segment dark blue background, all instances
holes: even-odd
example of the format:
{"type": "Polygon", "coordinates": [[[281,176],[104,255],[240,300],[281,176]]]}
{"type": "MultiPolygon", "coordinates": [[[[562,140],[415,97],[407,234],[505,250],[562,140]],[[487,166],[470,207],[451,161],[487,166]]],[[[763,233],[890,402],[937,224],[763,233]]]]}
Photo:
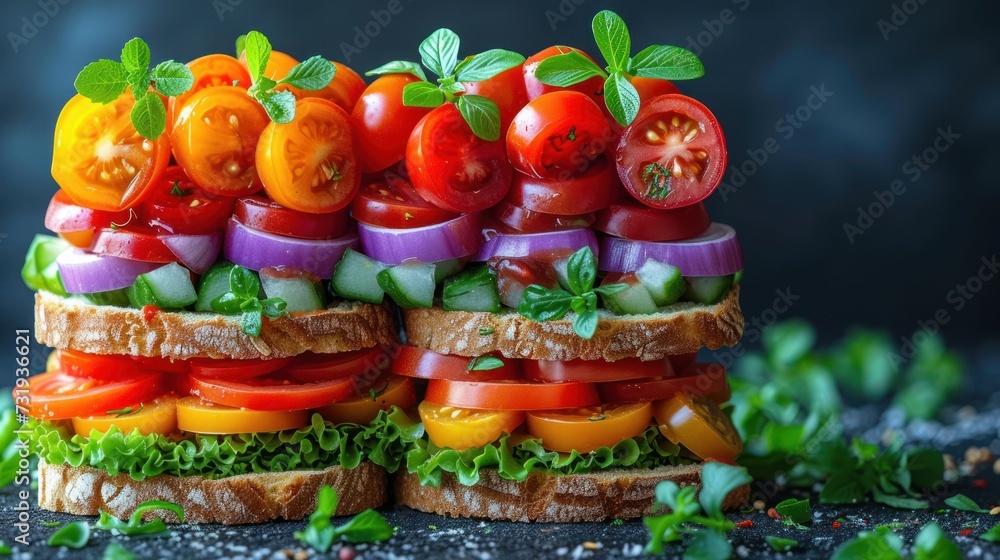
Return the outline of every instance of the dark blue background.
{"type": "MultiPolygon", "coordinates": [[[[739,166],[773,137],[780,148],[763,165],[745,164],[753,173],[735,192],[717,193],[707,202],[714,220],[732,224],[740,234],[747,264],[742,303],[747,316],[769,318],[776,290],[789,290],[797,299],[785,316],[803,315],[817,324],[825,338],[837,337],[850,324],[888,327],[897,337],[910,334],[943,307],[949,319],[942,329],[949,343],[973,349],[998,335],[999,281],[988,282],[960,311],[948,292],[977,273],[981,259],[997,253],[997,134],[1000,122],[1000,77],[997,72],[996,11],[983,2],[859,0],[824,2],[742,0],[626,2],[583,0],[429,2],[400,0],[403,10],[384,26],[369,25],[379,33],[348,60],[341,48],[389,2],[256,2],[248,0],[145,2],[68,2],[52,17],[37,15],[46,0],[16,0],[0,5],[0,30],[8,40],[0,46],[3,200],[0,205],[1,333],[11,333],[10,343],[0,342],[2,364],[13,356],[13,329],[32,326],[32,303],[17,274],[32,234],[42,231],[43,210],[56,187],[49,174],[53,125],[62,105],[73,95],[72,80],[82,66],[100,57],[116,58],[125,40],[140,35],[151,44],[154,61],[172,58],[183,61],[211,52],[232,52],[235,37],[254,27],[266,33],[277,48],[302,58],[319,53],[363,71],[395,58],[417,59],[417,43],[438,26],[451,27],[462,37],[462,55],[500,46],[529,55],[553,43],[575,45],[597,54],[589,29],[591,16],[602,8],[613,8],[629,22],[636,48],[659,42],[700,49],[708,75],[681,88],[713,109],[727,133],[731,164],[739,166]],[[851,244],[843,224],[857,224],[858,208],[877,203],[874,191],[887,191],[896,179],[907,189],[851,244]],[[961,137],[914,181],[903,164],[933,145],[939,127],[950,128],[961,137]],[[834,93],[816,110],[800,109],[808,118],[786,139],[778,121],[807,102],[814,86],[834,93]],[[14,53],[9,33],[22,33],[23,17],[46,23],[14,53]],[[898,29],[881,32],[877,21],[890,21],[896,5],[898,29]]],[[[731,169],[725,184],[739,183],[731,169]]]]}

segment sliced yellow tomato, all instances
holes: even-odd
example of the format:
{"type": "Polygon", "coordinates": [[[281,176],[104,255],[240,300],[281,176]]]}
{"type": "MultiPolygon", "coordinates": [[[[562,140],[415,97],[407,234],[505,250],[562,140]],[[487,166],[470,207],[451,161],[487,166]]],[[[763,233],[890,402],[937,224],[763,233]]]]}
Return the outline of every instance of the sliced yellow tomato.
{"type": "Polygon", "coordinates": [[[127,434],[137,429],[144,436],[152,434],[169,435],[177,430],[177,417],[175,405],[178,399],[176,395],[166,395],[130,408],[136,412],[85,417],[76,417],[72,419],[74,431],[81,436],[88,437],[93,429],[105,433],[113,426],[117,427],[121,432],[127,434]]]}
{"type": "Polygon", "coordinates": [[[607,404],[566,410],[531,412],[527,414],[527,429],[528,433],[541,439],[543,447],[552,451],[588,453],[602,447],[611,447],[620,442],[640,434],[649,427],[652,419],[652,405],[648,402],[643,403],[607,404]]]}
{"type": "Polygon", "coordinates": [[[476,447],[482,447],[495,441],[504,433],[511,433],[524,422],[525,416],[522,411],[506,411],[474,410],[438,405],[423,401],[418,408],[419,415],[430,440],[438,447],[446,447],[457,450],[464,450],[476,447]]]}
{"type": "Polygon", "coordinates": [[[206,434],[228,434],[270,432],[299,428],[307,425],[309,421],[309,412],[304,410],[290,411],[262,411],[230,407],[203,401],[197,397],[187,397],[177,402],[177,425],[181,431],[206,434]]]}
{"type": "Polygon", "coordinates": [[[742,451],[743,445],[737,431],[728,417],[715,402],[703,396],[680,393],[670,399],[653,402],[653,411],[661,433],[673,443],[682,445],[699,457],[705,460],[715,460],[728,463],[734,463],[736,458],[742,451]]]}
{"type": "Polygon", "coordinates": [[[415,403],[415,393],[413,379],[397,376],[390,376],[384,385],[379,384],[368,394],[355,396],[349,399],[331,404],[317,410],[326,420],[338,424],[342,423],[367,424],[374,420],[381,410],[388,410],[393,405],[406,409],[415,403]]]}

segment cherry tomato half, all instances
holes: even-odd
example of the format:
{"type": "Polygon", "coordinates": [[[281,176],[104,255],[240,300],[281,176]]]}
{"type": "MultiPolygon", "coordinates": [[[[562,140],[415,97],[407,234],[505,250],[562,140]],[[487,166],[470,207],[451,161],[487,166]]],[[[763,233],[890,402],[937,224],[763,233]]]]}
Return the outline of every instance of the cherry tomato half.
{"type": "Polygon", "coordinates": [[[538,65],[541,61],[556,55],[576,51],[593,61],[593,58],[579,49],[563,46],[553,46],[545,49],[526,59],[523,65],[523,72],[526,91],[530,101],[548,93],[565,90],[575,91],[588,95],[598,106],[603,106],[604,81],[599,77],[594,77],[569,87],[565,88],[543,84],[534,76],[538,65]]]}
{"type": "Polygon", "coordinates": [[[713,402],[704,397],[681,393],[667,400],[653,402],[653,413],[662,434],[673,443],[682,445],[703,460],[715,460],[732,464],[744,448],[739,435],[728,416],[713,402]]]}
{"type": "Polygon", "coordinates": [[[632,196],[647,206],[664,209],[673,209],[695,204],[709,196],[717,187],[723,178],[727,162],[727,153],[724,135],[717,119],[703,104],[689,97],[678,94],[668,94],[653,99],[641,108],[635,121],[623,133],[615,155],[620,179],[632,196]]]}
{"type": "Polygon", "coordinates": [[[566,453],[573,451],[580,453],[588,453],[602,447],[612,447],[619,442],[639,435],[649,427],[652,419],[652,407],[650,403],[633,403],[629,404],[608,404],[561,411],[527,412],[526,425],[528,433],[542,440],[542,446],[549,450],[566,453]]]}
{"type": "Polygon", "coordinates": [[[168,132],[172,130],[174,117],[191,96],[204,89],[212,87],[229,86],[235,86],[246,90],[251,84],[251,78],[247,70],[236,58],[223,54],[210,54],[196,59],[186,64],[194,76],[194,83],[190,89],[179,95],[168,99],[168,132]]]}
{"type": "Polygon", "coordinates": [[[206,400],[222,405],[266,411],[287,411],[317,408],[351,397],[357,394],[355,381],[349,378],[313,383],[294,383],[280,375],[236,381],[214,379],[194,375],[190,377],[192,394],[206,400]]]}
{"type": "Polygon", "coordinates": [[[297,102],[295,116],[291,122],[283,124],[271,123],[264,129],[257,146],[256,157],[257,169],[268,195],[281,205],[298,211],[317,214],[330,213],[346,207],[359,189],[361,177],[348,115],[345,111],[330,101],[316,98],[306,98],[297,102]]]}
{"type": "Polygon", "coordinates": [[[406,148],[406,167],[414,188],[421,197],[441,208],[456,212],[470,212],[485,209],[499,202],[510,188],[512,172],[502,139],[490,142],[476,136],[454,104],[446,103],[427,114],[412,131],[406,148]]]}
{"type": "Polygon", "coordinates": [[[185,432],[211,434],[231,434],[272,432],[308,426],[310,413],[306,410],[263,411],[220,405],[194,397],[186,397],[176,402],[177,425],[180,430],[185,432]]]}
{"type": "Polygon", "coordinates": [[[263,196],[253,195],[237,199],[235,210],[235,216],[239,222],[247,227],[272,234],[305,239],[335,239],[347,233],[351,225],[348,208],[326,214],[312,214],[289,209],[263,196]]]}
{"type": "Polygon", "coordinates": [[[588,213],[576,215],[562,215],[548,214],[527,209],[507,202],[502,201],[491,209],[492,216],[514,233],[541,233],[555,231],[561,229],[584,227],[588,227],[592,225],[596,218],[594,213],[588,213]]]}
{"type": "Polygon", "coordinates": [[[45,227],[62,237],[75,246],[82,248],[90,248],[97,229],[109,228],[112,223],[125,223],[130,219],[129,211],[111,212],[99,211],[74,204],[65,191],[59,189],[53,196],[48,207],[45,218],[45,227]]]}
{"type": "Polygon", "coordinates": [[[441,223],[458,217],[457,213],[439,208],[421,198],[408,180],[398,177],[384,181],[370,182],[363,186],[353,201],[351,207],[352,214],[357,221],[374,226],[390,228],[417,228],[441,223]]]}
{"type": "Polygon", "coordinates": [[[175,262],[177,258],[161,239],[159,232],[151,228],[129,224],[127,227],[115,228],[107,228],[99,231],[96,235],[90,250],[96,254],[157,263],[166,263],[175,262]]]}
{"type": "Polygon", "coordinates": [[[576,215],[594,212],[605,208],[626,195],[617,176],[615,167],[603,157],[593,162],[581,175],[562,178],[542,179],[523,173],[515,173],[511,189],[505,198],[506,202],[534,211],[557,215],[576,215]]]}
{"type": "Polygon", "coordinates": [[[134,102],[132,95],[127,91],[109,104],[94,103],[81,95],[75,95],[63,108],[56,123],[52,161],[52,177],[75,204],[96,210],[115,212],[125,210],[141,202],[167,166],[170,155],[170,144],[165,134],[154,140],[145,139],[133,127],[130,115],[134,102]]]}
{"type": "MultiPolygon", "coordinates": [[[[640,107],[653,98],[662,95],[675,93],[679,93],[679,89],[670,81],[636,76],[629,77],[631,83],[636,89],[639,95],[640,107]]],[[[612,144],[616,146],[625,128],[612,116],[605,103],[599,103],[611,127],[615,142],[612,144]]]]}
{"type": "Polygon", "coordinates": [[[405,377],[387,376],[383,383],[376,383],[368,394],[361,394],[345,400],[322,407],[317,411],[325,419],[336,424],[349,423],[365,425],[373,421],[381,410],[388,411],[393,405],[404,409],[412,406],[416,403],[416,398],[413,380],[405,377]]]}
{"type": "Polygon", "coordinates": [[[351,113],[351,117],[357,139],[363,171],[369,173],[379,171],[401,161],[406,154],[408,138],[421,119],[430,112],[429,108],[404,106],[402,100],[402,90],[408,84],[420,80],[411,74],[388,74],[379,77],[365,89],[351,113]]]}
{"type": "Polygon", "coordinates": [[[495,441],[505,433],[510,434],[525,421],[525,413],[515,410],[473,410],[448,406],[440,406],[423,400],[418,407],[419,414],[430,441],[438,447],[460,450],[483,447],[495,441]]]}
{"type": "Polygon", "coordinates": [[[502,359],[504,363],[502,367],[490,370],[469,370],[472,358],[450,355],[444,355],[410,346],[400,346],[397,350],[397,354],[389,367],[389,372],[395,375],[425,379],[439,379],[455,381],[482,381],[515,380],[521,378],[520,364],[518,360],[502,359]]]}
{"type": "Polygon", "coordinates": [[[702,202],[670,210],[660,210],[640,204],[629,198],[612,204],[597,213],[594,229],[614,236],[633,240],[661,242],[681,240],[696,237],[708,229],[711,223],[707,210],[702,202]]]}
{"type": "Polygon", "coordinates": [[[235,201],[231,198],[207,193],[191,181],[180,166],[173,166],[168,168],[152,189],[152,193],[140,207],[139,211],[140,219],[150,226],[160,228],[171,233],[195,235],[221,231],[232,214],[235,201]]]}
{"type": "Polygon", "coordinates": [[[534,381],[545,382],[607,382],[658,377],[671,377],[675,375],[674,368],[668,359],[649,361],[642,361],[637,358],[628,358],[610,363],[602,360],[572,360],[566,361],[524,360],[523,365],[525,377],[534,381]]]}
{"type": "Polygon", "coordinates": [[[133,372],[129,375],[124,375],[112,380],[103,380],[71,376],[61,371],[51,371],[29,377],[27,389],[30,393],[30,400],[27,404],[29,416],[44,420],[54,420],[107,414],[110,410],[117,410],[153,399],[160,394],[162,378],[160,374],[148,372],[133,372]]]}
{"type": "Polygon", "coordinates": [[[435,379],[428,382],[425,400],[432,403],[463,408],[495,410],[542,410],[583,407],[598,404],[599,400],[594,385],[585,383],[538,383],[511,381],[472,381],[466,382],[435,379]]]}
{"type": "MultiPolygon", "coordinates": [[[[277,91],[290,91],[298,99],[311,98],[320,98],[333,102],[349,113],[352,109],[365,88],[365,83],[359,75],[345,65],[331,61],[335,68],[334,78],[326,87],[320,90],[305,90],[284,84],[275,87],[277,91]]],[[[291,69],[299,63],[297,59],[283,52],[271,50],[263,76],[277,81],[286,77],[291,69]]],[[[239,61],[242,66],[247,67],[245,52],[240,54],[239,61]]]]}
{"type": "Polygon", "coordinates": [[[489,79],[478,82],[463,82],[462,85],[466,88],[464,94],[484,96],[497,104],[500,113],[501,123],[501,137],[505,136],[506,132],[517,113],[530,101],[524,84],[522,64],[502,72],[489,79]]]}
{"type": "Polygon", "coordinates": [[[636,379],[599,384],[597,388],[603,402],[626,402],[668,399],[679,393],[710,396],[720,399],[723,404],[729,397],[729,386],[727,381],[725,368],[716,363],[700,363],[687,368],[679,376],[650,379],[636,379]]]}

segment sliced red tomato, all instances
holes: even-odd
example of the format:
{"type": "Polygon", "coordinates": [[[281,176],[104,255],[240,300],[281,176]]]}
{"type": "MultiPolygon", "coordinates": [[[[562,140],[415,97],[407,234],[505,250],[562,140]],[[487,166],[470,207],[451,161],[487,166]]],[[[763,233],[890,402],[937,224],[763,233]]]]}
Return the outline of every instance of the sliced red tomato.
{"type": "Polygon", "coordinates": [[[210,434],[230,434],[276,432],[283,430],[300,428],[308,425],[310,415],[307,410],[275,411],[263,411],[220,405],[194,397],[186,397],[176,402],[177,426],[183,432],[210,434]]]}
{"type": "Polygon", "coordinates": [[[476,136],[453,103],[446,103],[427,114],[418,124],[409,137],[406,152],[406,167],[412,183],[420,197],[441,208],[455,212],[470,212],[485,209],[499,202],[510,188],[512,173],[502,139],[490,142],[476,136]]]}
{"type": "Polygon", "coordinates": [[[516,410],[527,411],[585,407],[598,404],[599,400],[594,385],[586,383],[537,383],[513,381],[454,381],[435,379],[428,382],[425,400],[435,404],[462,408],[496,410],[516,410]]]}
{"type": "Polygon", "coordinates": [[[381,181],[370,182],[363,186],[353,201],[351,207],[352,214],[357,221],[374,226],[390,228],[417,228],[441,223],[458,217],[458,213],[439,208],[421,198],[408,180],[399,177],[381,181]]]}
{"type": "Polygon", "coordinates": [[[592,57],[579,49],[565,46],[553,46],[545,49],[528,58],[523,65],[523,72],[526,91],[530,101],[548,93],[566,90],[575,91],[585,94],[593,100],[600,106],[604,106],[604,81],[599,77],[594,77],[569,87],[565,88],[543,84],[534,76],[538,65],[541,61],[556,55],[576,51],[593,61],[592,57]]]}
{"type": "Polygon", "coordinates": [[[612,447],[622,441],[639,435],[649,427],[653,416],[651,403],[632,403],[630,404],[607,404],[568,410],[554,411],[528,412],[526,416],[526,424],[528,433],[542,440],[542,446],[549,450],[566,453],[574,451],[581,453],[588,453],[602,447],[612,447]]]}
{"type": "Polygon", "coordinates": [[[119,410],[137,403],[154,400],[161,392],[162,378],[160,374],[149,372],[135,372],[120,376],[113,380],[101,380],[88,377],[75,377],[60,371],[50,371],[27,378],[30,399],[27,405],[29,416],[44,420],[53,420],[100,415],[104,415],[113,410],[119,410]]]}
{"type": "Polygon", "coordinates": [[[113,425],[124,434],[129,434],[135,430],[145,436],[153,434],[170,435],[177,431],[176,404],[178,397],[172,393],[158,397],[149,402],[140,402],[119,410],[114,414],[107,414],[73,418],[72,423],[75,433],[84,437],[89,437],[92,429],[102,433],[107,433],[113,425]]]}
{"type": "Polygon", "coordinates": [[[531,259],[520,259],[500,257],[493,257],[487,263],[490,269],[497,277],[497,286],[501,301],[507,307],[516,308],[522,299],[524,290],[534,283],[554,290],[558,285],[558,279],[551,263],[559,257],[555,255],[533,255],[531,259]]]}
{"type": "Polygon", "coordinates": [[[170,135],[175,158],[190,178],[203,189],[212,193],[229,196],[241,196],[254,193],[262,188],[255,160],[258,141],[266,126],[271,122],[265,110],[240,87],[221,86],[203,89],[191,96],[174,117],[174,127],[170,135]]]}
{"type": "Polygon", "coordinates": [[[638,203],[631,199],[626,199],[612,204],[598,213],[594,228],[607,234],[632,240],[649,241],[675,241],[696,237],[705,231],[712,224],[703,202],[670,210],[655,209],[638,203]]]}
{"type": "Polygon", "coordinates": [[[91,248],[92,253],[122,258],[159,263],[167,263],[174,262],[178,259],[160,238],[160,232],[155,229],[131,224],[124,227],[102,229],[96,235],[91,248]]]}
{"type": "Polygon", "coordinates": [[[649,361],[642,361],[637,358],[628,358],[619,361],[611,362],[600,360],[574,360],[564,361],[524,360],[523,365],[525,377],[537,382],[584,382],[595,383],[662,377],[671,377],[675,375],[674,368],[668,359],[649,361]]]}
{"type": "Polygon", "coordinates": [[[45,218],[45,227],[51,231],[55,232],[75,246],[88,249],[92,243],[96,230],[109,227],[113,223],[127,223],[131,215],[128,211],[108,212],[94,210],[74,204],[65,191],[59,190],[53,196],[48,207],[45,218]]]}
{"type": "Polygon", "coordinates": [[[720,409],[718,405],[705,397],[680,393],[671,399],[653,402],[653,413],[662,434],[673,443],[682,445],[699,457],[704,460],[713,460],[733,464],[736,458],[742,451],[743,445],[738,433],[728,416],[720,409]]]}
{"type": "Polygon", "coordinates": [[[407,84],[419,81],[419,78],[409,74],[388,74],[379,77],[365,89],[351,113],[351,117],[358,144],[362,168],[365,173],[373,173],[387,168],[401,161],[406,154],[408,138],[413,130],[430,109],[421,107],[406,107],[402,101],[402,91],[407,84]]]}
{"type": "Polygon", "coordinates": [[[188,178],[181,166],[172,166],[167,169],[152,190],[152,194],[139,208],[140,219],[150,226],[160,228],[171,233],[194,235],[211,233],[223,230],[226,222],[232,214],[235,201],[230,197],[224,197],[206,192],[188,178]]]}
{"type": "Polygon", "coordinates": [[[355,381],[349,378],[309,383],[296,383],[281,375],[274,375],[240,381],[214,379],[193,375],[190,377],[192,394],[206,400],[223,405],[265,411],[287,411],[317,408],[358,395],[355,381]]]}
{"type": "Polygon", "coordinates": [[[167,358],[157,357],[129,356],[140,368],[161,372],[180,374],[175,377],[185,377],[190,371],[190,366],[188,361],[184,360],[172,360],[167,358]]]}
{"type": "Polygon", "coordinates": [[[58,350],[58,364],[61,371],[70,376],[80,378],[86,378],[111,381],[137,373],[145,371],[142,367],[128,356],[91,354],[69,349],[58,350]]]}
{"type": "Polygon", "coordinates": [[[167,165],[170,157],[170,142],[165,134],[154,140],[144,138],[133,127],[130,115],[134,102],[133,96],[127,92],[108,104],[95,103],[80,95],[74,96],[63,108],[56,123],[52,164],[52,177],[75,204],[96,210],[116,213],[141,203],[167,165]]]}
{"type": "Polygon", "coordinates": [[[728,385],[725,368],[719,364],[711,363],[698,363],[686,369],[679,376],[648,379],[638,379],[599,384],[597,388],[603,402],[624,402],[657,400],[671,398],[677,394],[712,395],[728,398],[728,385]]]}
{"type": "Polygon", "coordinates": [[[335,239],[347,233],[351,225],[348,208],[325,214],[316,214],[301,212],[289,209],[263,196],[254,195],[241,198],[237,201],[234,214],[241,224],[256,230],[279,235],[307,239],[335,239]]]}
{"type": "Polygon", "coordinates": [[[577,215],[595,212],[607,207],[625,195],[613,165],[609,164],[605,157],[595,161],[580,175],[565,178],[543,179],[523,173],[515,173],[511,189],[505,198],[506,202],[533,211],[556,215],[577,215]]]}
{"type": "Polygon", "coordinates": [[[405,377],[387,376],[383,381],[372,386],[368,394],[361,394],[353,397],[321,408],[316,411],[325,419],[336,424],[349,423],[364,425],[371,423],[382,409],[388,411],[393,406],[408,408],[415,404],[416,398],[413,380],[405,377]]]}
{"type": "Polygon", "coordinates": [[[492,216],[515,233],[544,233],[569,228],[588,227],[593,224],[596,218],[594,213],[587,213],[576,215],[562,215],[548,214],[527,209],[507,202],[502,201],[491,209],[492,216]]]}
{"type": "Polygon", "coordinates": [[[179,95],[168,99],[168,132],[173,128],[173,118],[192,95],[206,88],[225,86],[235,86],[246,90],[251,84],[251,78],[247,70],[236,58],[223,54],[210,54],[196,59],[186,64],[194,76],[194,83],[190,89],[179,95]]]}
{"type": "Polygon", "coordinates": [[[289,124],[270,123],[265,129],[257,146],[256,161],[258,172],[270,198],[288,208],[306,213],[321,214],[335,212],[347,206],[359,189],[361,176],[348,114],[333,102],[317,98],[306,98],[297,102],[295,116],[289,124]]]}
{"type": "Polygon", "coordinates": [[[466,449],[483,447],[497,440],[504,433],[511,434],[525,421],[525,412],[514,410],[475,410],[436,405],[425,400],[418,407],[419,414],[430,441],[438,447],[455,449],[461,451],[466,449]]]}
{"type": "Polygon", "coordinates": [[[186,360],[191,374],[213,379],[230,380],[242,380],[260,377],[283,369],[292,362],[292,358],[264,359],[247,359],[243,360],[231,359],[194,359],[186,360]]]}
{"type": "Polygon", "coordinates": [[[444,355],[434,352],[409,346],[400,346],[397,350],[397,354],[389,367],[389,372],[396,375],[426,379],[438,379],[454,381],[482,381],[515,380],[521,378],[520,361],[512,359],[502,358],[503,366],[495,369],[487,370],[470,370],[470,365],[473,365],[472,358],[450,355],[444,355]]]}
{"type": "Polygon", "coordinates": [[[616,156],[618,171],[621,180],[632,196],[647,206],[664,209],[673,209],[695,204],[706,198],[717,188],[725,172],[727,157],[725,138],[717,119],[703,104],[689,97],[678,94],[668,94],[653,99],[643,106],[634,122],[623,132],[616,156]]]}
{"type": "MultiPolygon", "coordinates": [[[[640,105],[644,104],[653,98],[662,95],[680,93],[678,88],[674,84],[669,81],[665,80],[633,76],[628,79],[636,89],[639,95],[640,105]]],[[[617,141],[620,140],[621,135],[625,128],[612,116],[605,103],[600,104],[611,127],[615,140],[613,145],[617,145],[617,141]]]]}
{"type": "Polygon", "coordinates": [[[669,358],[676,372],[682,372],[697,361],[698,353],[694,351],[694,353],[681,354],[671,355],[669,358]]]}
{"type": "Polygon", "coordinates": [[[519,112],[507,132],[506,141],[507,153],[514,168],[520,172],[538,177],[567,179],[584,172],[591,167],[591,163],[609,151],[612,139],[609,125],[599,106],[584,94],[572,91],[558,91],[534,99],[519,112]]]}
{"type": "Polygon", "coordinates": [[[517,113],[527,104],[529,100],[524,82],[522,64],[502,72],[489,79],[478,82],[463,82],[462,85],[466,88],[464,94],[484,96],[497,104],[501,119],[501,137],[505,136],[506,132],[517,113]]]}
{"type": "Polygon", "coordinates": [[[301,382],[311,382],[332,380],[363,376],[372,381],[380,377],[388,364],[392,352],[391,348],[377,346],[368,349],[334,354],[309,354],[297,357],[294,362],[284,368],[283,373],[290,379],[301,382]]]}

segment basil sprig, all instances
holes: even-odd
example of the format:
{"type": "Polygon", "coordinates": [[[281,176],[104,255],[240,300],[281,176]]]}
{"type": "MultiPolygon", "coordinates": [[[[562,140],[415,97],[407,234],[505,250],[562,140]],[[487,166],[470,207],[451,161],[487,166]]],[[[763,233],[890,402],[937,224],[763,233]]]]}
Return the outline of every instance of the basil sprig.
{"type": "Polygon", "coordinates": [[[586,56],[574,50],[543,60],[536,69],[535,75],[542,83],[560,87],[567,87],[598,76],[605,80],[604,89],[605,102],[610,112],[623,127],[629,125],[637,116],[640,101],[638,92],[630,82],[629,76],[669,80],[685,80],[698,78],[704,75],[704,66],[695,54],[683,48],[665,45],[652,45],[631,56],[631,39],[627,26],[620,16],[609,10],[603,10],[594,17],[592,24],[594,39],[608,65],[604,70],[586,56]]]}
{"type": "Polygon", "coordinates": [[[320,56],[313,56],[291,68],[285,77],[275,80],[264,75],[272,50],[269,40],[260,31],[251,31],[237,40],[237,49],[245,55],[252,83],[247,93],[262,105],[273,122],[281,124],[290,122],[294,118],[296,98],[289,90],[275,91],[276,86],[286,85],[300,89],[314,91],[323,89],[334,79],[336,68],[330,61],[320,56]]]}
{"type": "Polygon", "coordinates": [[[317,500],[317,509],[310,515],[308,523],[304,531],[296,531],[293,536],[304,545],[309,546],[321,553],[327,553],[335,542],[342,540],[352,543],[367,543],[387,540],[393,536],[394,531],[382,514],[370,508],[358,514],[345,524],[335,527],[329,522],[335,512],[338,500],[335,490],[327,485],[320,489],[317,500]]]}
{"type": "Polygon", "coordinates": [[[130,119],[137,132],[146,138],[154,140],[164,132],[166,123],[166,107],[160,95],[171,97],[180,96],[194,85],[194,77],[187,65],[170,60],[163,62],[150,69],[151,55],[149,45],[140,38],[133,38],[124,45],[119,61],[101,59],[85,66],[74,81],[74,86],[78,93],[96,103],[107,104],[113,102],[129,88],[135,101],[130,113],[130,119]]]}
{"type": "Polygon", "coordinates": [[[392,61],[366,73],[367,76],[400,73],[411,74],[421,80],[405,85],[403,92],[403,104],[407,106],[434,108],[447,103],[454,103],[476,136],[488,141],[497,141],[500,136],[500,114],[496,103],[483,96],[465,94],[464,82],[478,82],[487,80],[524,62],[524,57],[517,53],[501,49],[492,49],[458,61],[460,38],[448,28],[441,28],[434,32],[419,45],[422,66],[438,76],[436,84],[429,81],[421,65],[411,61],[392,61]]]}
{"type": "Polygon", "coordinates": [[[567,291],[561,288],[551,289],[535,284],[528,286],[524,291],[522,299],[517,309],[518,313],[527,318],[537,321],[561,320],[570,310],[577,314],[573,323],[574,330],[581,338],[590,339],[596,331],[598,322],[597,295],[612,295],[628,289],[628,284],[618,283],[594,287],[596,276],[596,258],[588,245],[575,252],[569,259],[567,265],[567,284],[571,291],[567,291]]]}
{"type": "Polygon", "coordinates": [[[280,298],[259,299],[260,287],[260,281],[255,273],[245,268],[238,266],[234,266],[230,273],[230,290],[216,298],[210,303],[212,310],[218,313],[226,315],[234,315],[242,313],[241,328],[245,334],[256,337],[260,335],[264,315],[270,318],[276,318],[286,314],[287,303],[280,298]]]}

